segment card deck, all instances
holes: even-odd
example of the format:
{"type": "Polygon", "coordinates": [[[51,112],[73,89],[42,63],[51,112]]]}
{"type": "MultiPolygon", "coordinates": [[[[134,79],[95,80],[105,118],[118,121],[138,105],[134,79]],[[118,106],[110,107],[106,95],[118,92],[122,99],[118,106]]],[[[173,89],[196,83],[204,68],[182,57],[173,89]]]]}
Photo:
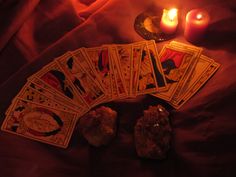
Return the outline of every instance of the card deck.
{"type": "Polygon", "coordinates": [[[1,130],[7,132],[17,135],[45,143],[60,147],[65,148],[67,147],[77,120],[77,114],[70,112],[63,111],[52,108],[45,107],[35,103],[31,103],[21,99],[17,98],[14,103],[9,113],[6,117],[1,127],[1,130]]]}
{"type": "Polygon", "coordinates": [[[67,147],[77,120],[90,109],[99,104],[119,99],[123,99],[145,94],[151,94],[157,97],[166,100],[173,108],[178,109],[192,97],[207,81],[216,72],[220,65],[213,60],[201,54],[202,50],[201,48],[173,41],[163,47],[159,55],[158,53],[155,41],[143,41],[130,44],[120,44],[104,45],[100,47],[88,48],[81,48],[72,52],[68,52],[51,62],[29,78],[28,81],[14,99],[5,113],[6,117],[1,128],[4,131],[35,140],[60,147],[67,147]]]}

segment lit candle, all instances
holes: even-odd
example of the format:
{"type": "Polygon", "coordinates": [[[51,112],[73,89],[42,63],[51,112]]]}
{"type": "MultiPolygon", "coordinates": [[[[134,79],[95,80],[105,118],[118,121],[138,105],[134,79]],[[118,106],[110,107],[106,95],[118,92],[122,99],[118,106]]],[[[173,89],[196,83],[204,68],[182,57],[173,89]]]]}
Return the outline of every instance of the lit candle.
{"type": "Polygon", "coordinates": [[[208,14],[206,11],[199,9],[194,9],[187,13],[186,18],[186,20],[184,34],[185,37],[188,41],[193,43],[198,42],[202,39],[207,28],[209,24],[210,19],[208,14]]]}
{"type": "Polygon", "coordinates": [[[163,32],[167,34],[172,34],[176,31],[178,23],[178,10],[174,8],[174,9],[167,10],[165,9],[164,8],[160,24],[160,27],[162,31],[163,32]]]}

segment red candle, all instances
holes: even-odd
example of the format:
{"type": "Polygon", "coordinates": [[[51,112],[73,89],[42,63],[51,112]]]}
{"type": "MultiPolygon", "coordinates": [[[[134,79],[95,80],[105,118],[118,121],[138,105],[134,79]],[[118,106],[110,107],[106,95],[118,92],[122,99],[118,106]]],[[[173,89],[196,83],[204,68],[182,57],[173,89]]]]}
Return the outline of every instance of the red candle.
{"type": "Polygon", "coordinates": [[[205,10],[198,9],[194,9],[187,13],[186,18],[186,20],[184,34],[185,37],[188,41],[193,43],[198,42],[204,37],[204,34],[209,24],[210,18],[208,14],[205,10]]]}
{"type": "Polygon", "coordinates": [[[178,13],[177,15],[178,10],[176,9],[172,9],[168,10],[164,9],[163,12],[160,24],[160,27],[162,31],[163,32],[167,34],[173,34],[176,30],[178,23],[178,13]]]}

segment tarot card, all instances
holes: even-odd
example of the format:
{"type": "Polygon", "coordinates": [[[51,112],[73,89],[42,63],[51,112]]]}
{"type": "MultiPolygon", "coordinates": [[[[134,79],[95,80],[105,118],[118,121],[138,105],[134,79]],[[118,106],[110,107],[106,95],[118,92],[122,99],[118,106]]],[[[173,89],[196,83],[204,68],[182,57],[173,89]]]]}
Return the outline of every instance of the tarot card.
{"type": "Polygon", "coordinates": [[[173,97],[170,102],[172,105],[176,105],[183,97],[186,93],[188,93],[192,86],[200,79],[202,74],[207,70],[207,68],[211,66],[214,61],[211,59],[203,55],[201,55],[191,75],[188,79],[188,80],[184,86],[184,88],[182,88],[183,92],[178,96],[180,97],[173,97]]]}
{"type": "Polygon", "coordinates": [[[115,49],[114,52],[116,53],[116,57],[114,57],[114,59],[116,58],[117,59],[117,63],[121,72],[123,80],[124,80],[125,86],[128,96],[130,96],[131,90],[130,85],[132,76],[131,75],[131,70],[132,60],[131,62],[132,56],[132,45],[128,44],[129,45],[115,45],[115,49]]]}
{"type": "Polygon", "coordinates": [[[118,92],[118,97],[119,99],[123,99],[127,97],[127,91],[126,89],[124,79],[123,81],[122,76],[120,68],[117,57],[118,57],[116,52],[117,52],[115,47],[114,46],[110,46],[109,48],[109,52],[112,65],[111,64],[112,68],[112,72],[113,71],[116,83],[118,92]]]}
{"type": "Polygon", "coordinates": [[[213,76],[220,66],[220,64],[215,62],[214,62],[201,74],[200,74],[199,78],[196,80],[192,82],[194,83],[190,85],[185,95],[183,95],[181,100],[177,103],[174,104],[170,103],[175,109],[179,109],[181,107],[194,95],[195,95],[198,90],[213,76]]]}
{"type": "MultiPolygon", "coordinates": [[[[110,57],[110,74],[111,80],[112,94],[112,100],[114,100],[118,98],[119,98],[118,90],[117,81],[115,77],[114,69],[113,65],[113,61],[111,59],[111,55],[110,57]]],[[[110,54],[110,49],[109,52],[110,54]]]]}
{"type": "Polygon", "coordinates": [[[69,107],[63,102],[59,102],[56,100],[42,94],[42,89],[37,90],[35,84],[28,82],[21,90],[17,96],[17,98],[19,98],[23,100],[25,100],[29,102],[33,102],[43,106],[53,108],[64,111],[77,113],[78,116],[83,114],[85,112],[81,107],[80,111],[76,110],[74,110],[69,107]]]}
{"type": "Polygon", "coordinates": [[[88,48],[84,49],[84,52],[89,59],[91,66],[96,69],[95,70],[102,83],[102,84],[106,91],[107,100],[111,100],[112,98],[112,91],[110,71],[110,64],[109,51],[107,46],[102,46],[104,47],[100,47],[88,48]]]}
{"type": "MultiPolygon", "coordinates": [[[[61,95],[69,98],[80,107],[88,107],[87,105],[79,93],[75,90],[66,74],[64,72],[60,67],[58,63],[54,62],[52,62],[46,66],[34,75],[34,77],[37,77],[52,89],[59,94],[61,94],[61,95]]],[[[31,76],[30,81],[32,78],[31,76]]]]}
{"type": "Polygon", "coordinates": [[[83,105],[82,107],[75,103],[70,99],[67,97],[62,96],[62,95],[55,92],[55,89],[53,89],[46,84],[41,80],[39,78],[33,77],[35,78],[31,78],[28,82],[32,83],[31,84],[30,86],[40,92],[44,95],[59,102],[61,102],[77,112],[81,112],[83,109],[86,113],[87,109],[83,108],[85,107],[83,105]]]}
{"type": "Polygon", "coordinates": [[[45,107],[35,103],[31,103],[20,99],[16,99],[9,114],[6,117],[1,127],[1,130],[7,132],[27,138],[31,139],[56,146],[60,147],[65,148],[67,147],[75,126],[77,118],[77,114],[72,112],[68,112],[51,108],[45,107]]]}
{"type": "Polygon", "coordinates": [[[175,41],[171,41],[168,45],[169,46],[171,46],[179,48],[189,50],[187,49],[199,51],[200,48],[201,50],[203,49],[196,46],[183,43],[175,41]]]}
{"type": "Polygon", "coordinates": [[[31,81],[28,81],[16,96],[13,100],[12,103],[8,108],[5,114],[6,115],[8,114],[10,109],[13,104],[14,100],[18,98],[28,101],[37,103],[47,107],[50,107],[66,111],[71,112],[76,112],[77,114],[82,116],[82,115],[88,111],[88,108],[86,111],[83,107],[79,107],[78,105],[73,104],[73,102],[67,100],[63,97],[59,95],[55,94],[55,92],[51,92],[36,84],[35,84],[32,79],[31,81]]]}
{"type": "Polygon", "coordinates": [[[179,47],[177,49],[177,47],[165,45],[162,50],[160,54],[160,58],[162,65],[163,70],[164,72],[168,90],[158,93],[152,95],[163,99],[167,101],[170,101],[174,95],[177,89],[180,88],[179,90],[180,90],[182,85],[187,81],[189,75],[191,75],[192,70],[194,67],[196,63],[201,52],[200,48],[199,51],[193,50],[185,50],[179,47]]]}
{"type": "Polygon", "coordinates": [[[140,61],[139,71],[138,76],[138,80],[137,95],[148,94],[154,93],[158,91],[158,86],[156,80],[155,73],[153,68],[152,61],[150,57],[149,51],[146,44],[143,46],[142,55],[140,61]]]}
{"type": "Polygon", "coordinates": [[[173,100],[177,100],[182,94],[186,92],[187,85],[189,84],[189,77],[190,79],[196,65],[200,58],[202,50],[203,49],[195,46],[189,45],[174,41],[172,41],[169,46],[173,47],[177,49],[183,50],[188,52],[192,52],[196,57],[195,58],[192,62],[192,63],[188,68],[186,72],[186,76],[185,74],[182,79],[179,83],[177,88],[172,98],[173,100]]]}
{"type": "Polygon", "coordinates": [[[105,88],[103,86],[102,82],[98,76],[98,75],[95,69],[91,64],[88,57],[86,55],[84,49],[85,51],[85,48],[81,48],[76,50],[70,53],[76,57],[76,62],[80,62],[79,63],[85,71],[87,71],[89,75],[93,78],[93,80],[99,83],[99,85],[106,94],[105,88]]]}
{"type": "Polygon", "coordinates": [[[131,84],[130,89],[131,87],[131,94],[130,92],[131,97],[135,97],[136,95],[136,93],[138,85],[138,80],[139,68],[142,55],[142,52],[144,45],[143,43],[138,43],[140,44],[133,44],[132,47],[132,59],[131,72],[132,70],[131,75],[131,84]]]}
{"type": "Polygon", "coordinates": [[[159,92],[164,91],[167,89],[167,85],[164,74],[162,67],[157,50],[155,41],[153,40],[147,42],[147,46],[149,50],[150,56],[154,70],[157,82],[158,88],[158,90],[159,92]]]}
{"type": "Polygon", "coordinates": [[[69,52],[56,60],[57,61],[59,65],[68,77],[72,84],[71,84],[74,89],[75,90],[81,95],[83,99],[89,107],[94,107],[99,101],[105,97],[105,95],[102,89],[96,81],[97,80],[93,80],[93,77],[88,73],[85,70],[79,63],[74,56],[72,56],[69,52]]]}

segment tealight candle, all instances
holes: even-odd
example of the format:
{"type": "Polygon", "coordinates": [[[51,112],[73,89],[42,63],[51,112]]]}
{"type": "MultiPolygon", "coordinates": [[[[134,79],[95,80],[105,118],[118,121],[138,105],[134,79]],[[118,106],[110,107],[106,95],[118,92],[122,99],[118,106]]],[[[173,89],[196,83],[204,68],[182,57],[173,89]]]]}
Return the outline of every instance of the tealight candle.
{"type": "Polygon", "coordinates": [[[207,28],[209,24],[210,18],[207,12],[203,10],[199,9],[194,9],[187,13],[186,18],[184,34],[185,37],[188,41],[193,43],[198,42],[202,39],[207,28]]]}
{"type": "Polygon", "coordinates": [[[160,24],[160,27],[162,31],[163,32],[167,34],[172,34],[176,31],[178,23],[178,10],[174,8],[169,10],[164,9],[163,12],[160,24]]]}

